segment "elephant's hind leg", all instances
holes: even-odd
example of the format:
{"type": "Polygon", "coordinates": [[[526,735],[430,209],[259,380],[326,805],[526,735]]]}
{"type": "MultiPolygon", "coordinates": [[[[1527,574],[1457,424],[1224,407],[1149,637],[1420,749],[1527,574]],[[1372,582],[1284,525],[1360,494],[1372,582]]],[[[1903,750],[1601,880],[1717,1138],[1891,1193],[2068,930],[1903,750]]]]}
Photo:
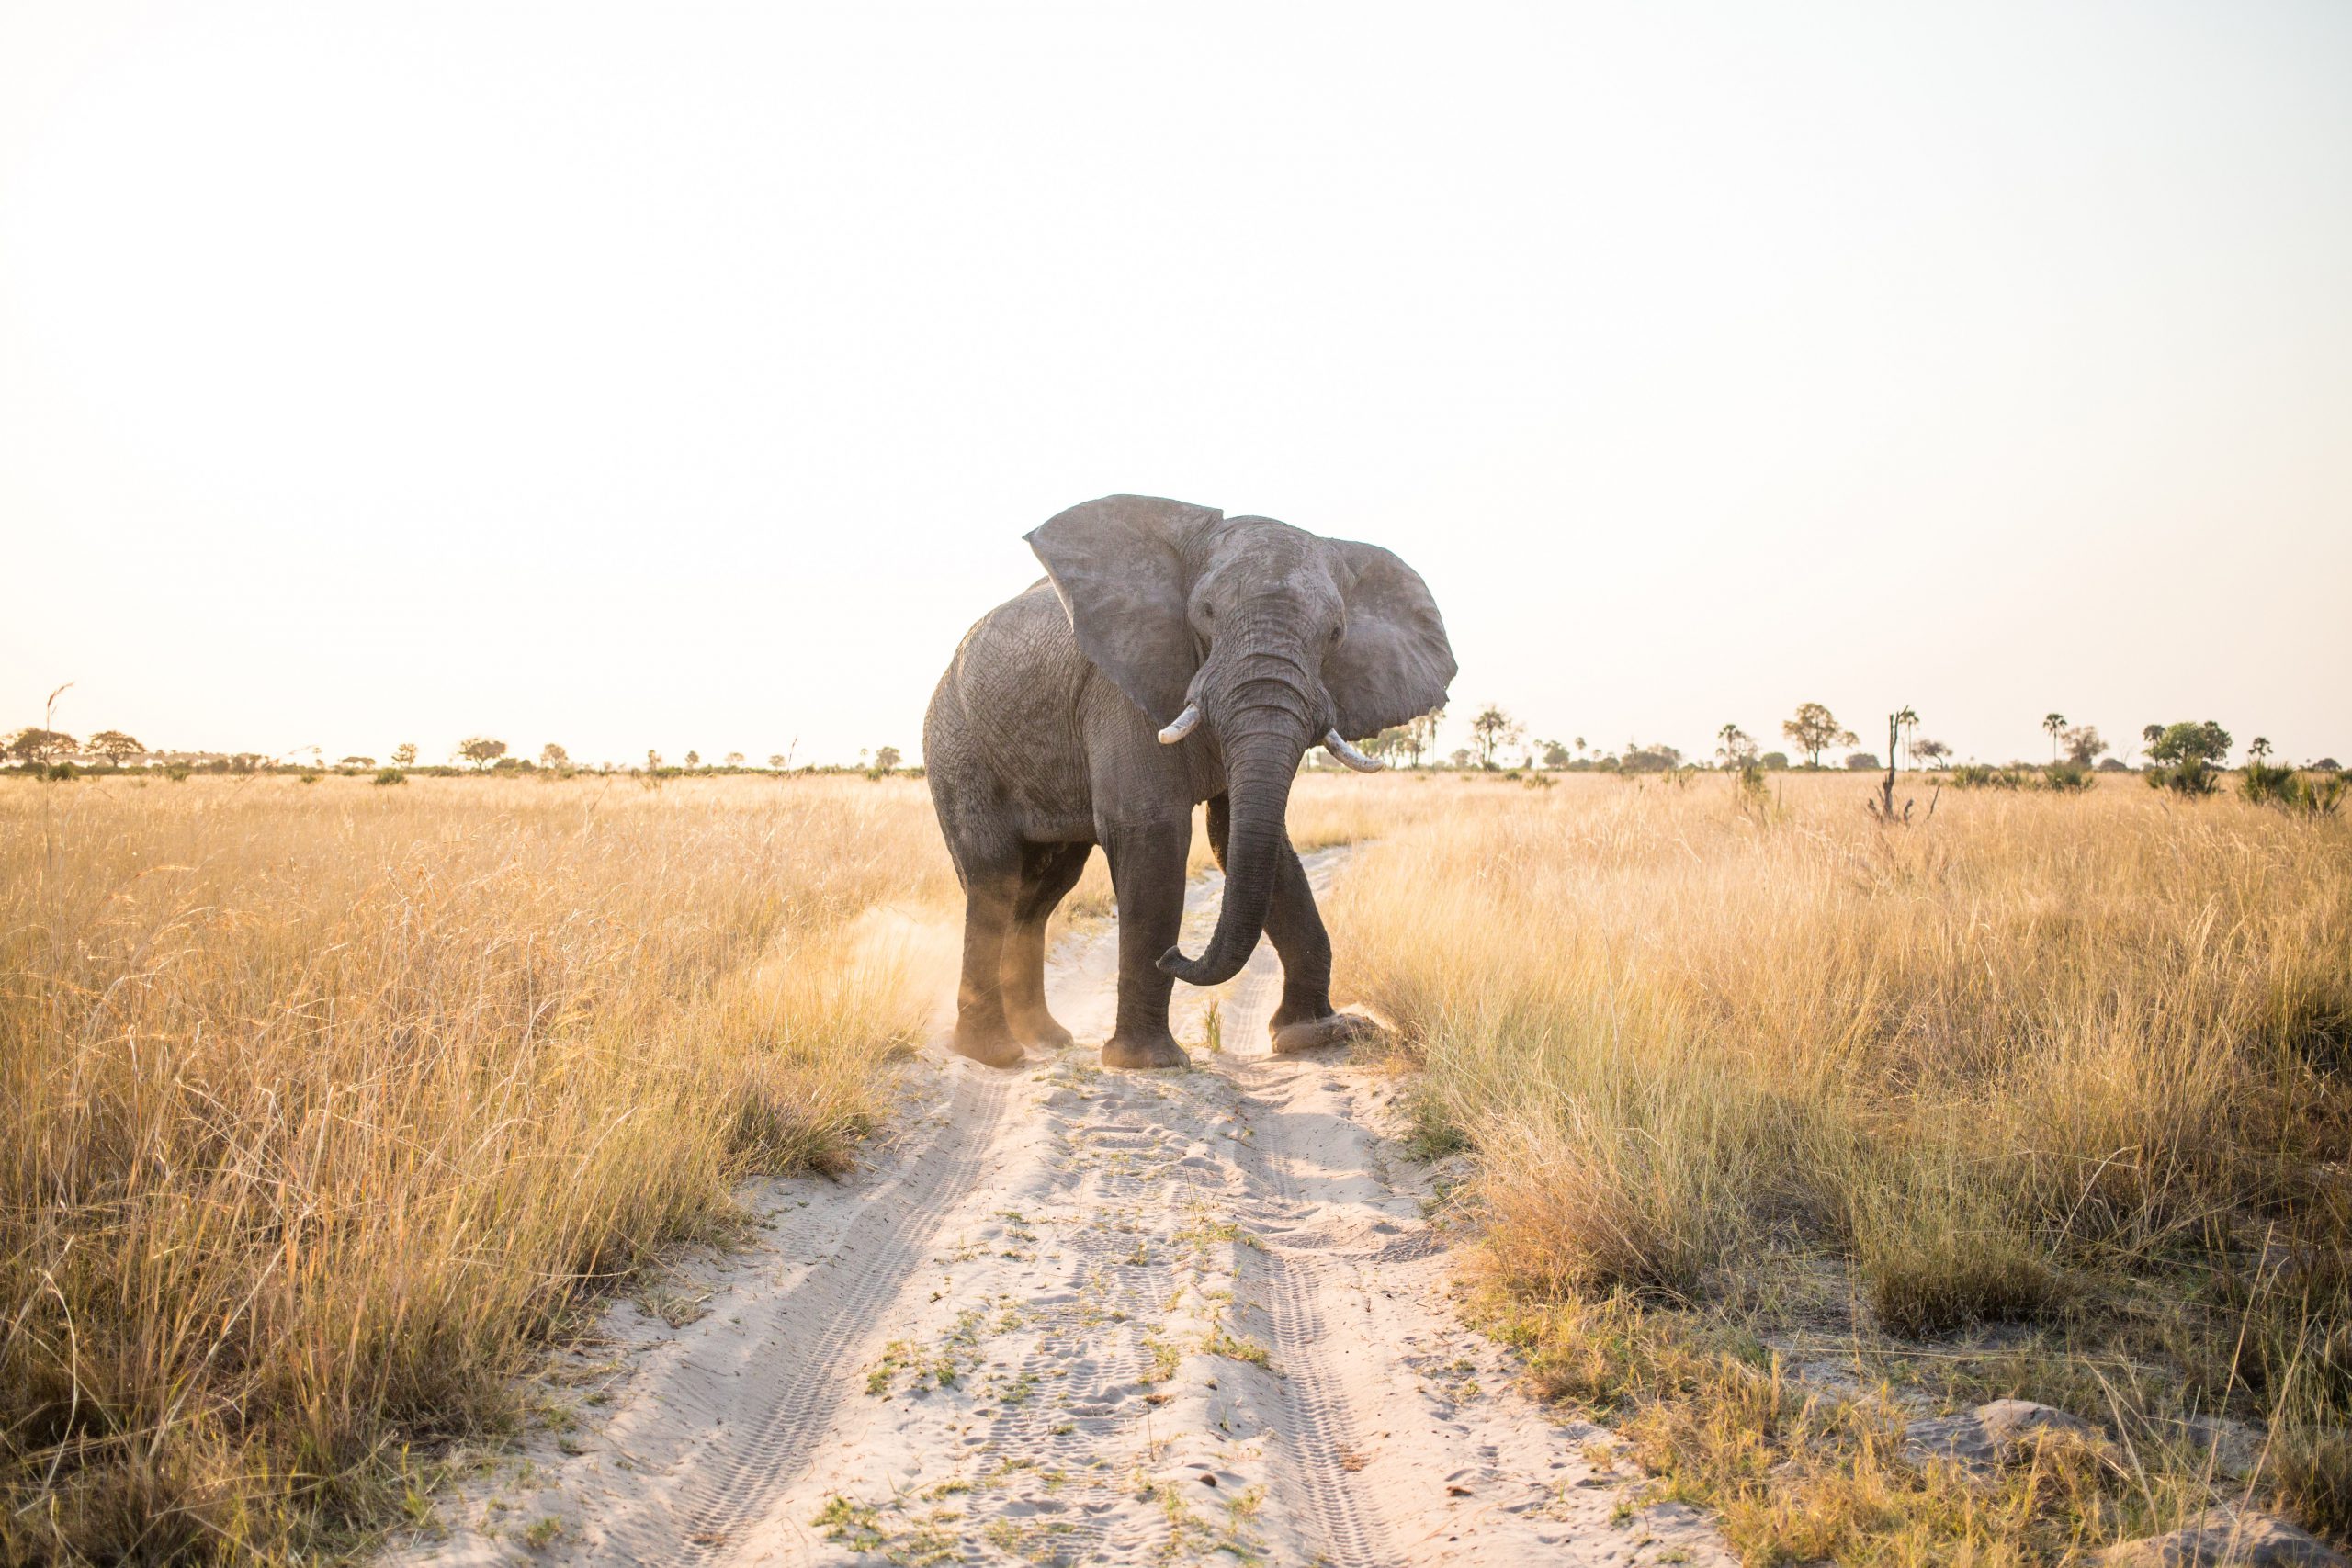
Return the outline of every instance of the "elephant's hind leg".
{"type": "Polygon", "coordinates": [[[1004,942],[1001,979],[1004,1013],[1014,1038],[1028,1045],[1057,1050],[1073,1043],[1069,1032],[1051,1017],[1047,1009],[1044,980],[1045,934],[1051,913],[1082,876],[1092,845],[1080,843],[1032,845],[1023,847],[1021,883],[1004,942]]]}
{"type": "Polygon", "coordinates": [[[959,845],[958,869],[965,886],[967,907],[954,1051],[990,1066],[1008,1066],[1020,1061],[1023,1052],[1007,1020],[1001,978],[1008,936],[1022,885],[1020,845],[1007,842],[985,847],[959,845]]]}

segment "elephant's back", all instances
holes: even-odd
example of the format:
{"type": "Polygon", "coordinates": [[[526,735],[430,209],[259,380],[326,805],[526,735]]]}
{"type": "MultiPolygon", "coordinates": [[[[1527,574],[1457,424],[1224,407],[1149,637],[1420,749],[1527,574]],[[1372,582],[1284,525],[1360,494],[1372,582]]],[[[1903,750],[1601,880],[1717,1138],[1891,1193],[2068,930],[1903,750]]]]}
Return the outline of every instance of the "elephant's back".
{"type": "Polygon", "coordinates": [[[966,707],[996,715],[1033,698],[1050,686],[1071,692],[1087,669],[1065,611],[1047,580],[1044,579],[983,615],[966,634],[952,661],[942,686],[952,689],[966,707]]]}
{"type": "Polygon", "coordinates": [[[1044,579],[981,617],[966,634],[934,694],[926,725],[927,754],[935,733],[941,742],[977,758],[1024,795],[1044,784],[1048,795],[1060,795],[1062,781],[1037,777],[1043,759],[1078,755],[1078,698],[1091,669],[1079,652],[1066,613],[1048,581],[1044,579]]]}

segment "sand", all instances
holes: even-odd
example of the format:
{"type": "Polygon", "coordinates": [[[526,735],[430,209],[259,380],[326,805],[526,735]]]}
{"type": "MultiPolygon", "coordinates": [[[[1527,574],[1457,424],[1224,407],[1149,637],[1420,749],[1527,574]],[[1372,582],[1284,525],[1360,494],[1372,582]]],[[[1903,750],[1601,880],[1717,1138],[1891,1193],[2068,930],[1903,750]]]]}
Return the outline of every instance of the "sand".
{"type": "MultiPolygon", "coordinates": [[[[1263,943],[1244,974],[1213,992],[1180,988],[1177,1031],[1195,1057],[1191,1072],[1106,1073],[1086,1044],[995,1071],[928,1047],[908,1076],[906,1108],[855,1175],[765,1182],[746,1197],[762,1227],[734,1253],[684,1261],[662,1286],[612,1307],[601,1338],[535,1386],[550,1416],[522,1445],[438,1501],[434,1522],[392,1544],[398,1562],[775,1564],[870,1562],[1726,1563],[1732,1560],[1702,1516],[1678,1505],[1647,1506],[1609,1433],[1527,1399],[1504,1352],[1461,1322],[1442,1181],[1388,1136],[1397,1080],[1338,1051],[1272,1057],[1264,1023],[1280,994],[1279,964],[1263,943]],[[1202,1043],[1213,1004],[1225,1049],[1202,1043]]],[[[1116,931],[1103,926],[1064,938],[1051,959],[1048,996],[1080,1042],[1109,1032],[1116,931]]],[[[1197,946],[1219,897],[1214,874],[1192,891],[1186,939],[1197,946]]],[[[1319,887],[1346,852],[1307,857],[1319,887]]]]}

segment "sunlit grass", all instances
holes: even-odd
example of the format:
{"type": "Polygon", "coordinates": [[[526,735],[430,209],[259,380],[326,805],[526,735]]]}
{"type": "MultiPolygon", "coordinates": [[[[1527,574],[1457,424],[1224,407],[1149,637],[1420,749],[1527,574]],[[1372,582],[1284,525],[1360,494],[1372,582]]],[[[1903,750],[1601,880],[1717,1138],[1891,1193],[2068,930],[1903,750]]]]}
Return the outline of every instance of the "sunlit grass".
{"type": "MultiPolygon", "coordinates": [[[[2173,1519],[2222,1491],[2173,1418],[2224,1412],[2255,1424],[2269,1445],[2251,1490],[2324,1529],[2352,1527],[2352,1201],[2343,1172],[2352,1032],[2352,832],[2226,798],[2182,807],[2126,781],[2081,797],[1947,793],[1924,828],[1876,829],[1845,776],[1785,778],[1770,810],[1738,810],[1726,783],[1307,774],[1294,793],[1290,831],[1301,850],[1358,844],[1329,905],[1341,984],[1396,1022],[1413,1065],[1416,1146],[1471,1153],[1496,1326],[1522,1341],[1544,1387],[1613,1407],[1668,1489],[1713,1503],[1755,1557],[2027,1561],[2173,1519]],[[2042,1397],[2103,1422],[2120,1449],[2052,1454],[1988,1492],[1907,1464],[1893,1404],[1830,1401],[1786,1375],[1764,1338],[1939,1398],[2042,1397]]],[[[752,1171],[836,1166],[882,1107],[882,1066],[951,983],[958,902],[922,786],[910,780],[415,781],[256,778],[0,788],[0,1458],[7,1477],[0,1558],[334,1551],[364,1538],[438,1439],[507,1423],[510,1381],[582,1299],[680,1240],[724,1230],[734,1184],[752,1171]]],[[[1100,855],[1071,902],[1077,919],[1110,910],[1100,855]]]]}
{"type": "Polygon", "coordinates": [[[2352,1043],[2352,832],[2226,798],[2182,807],[2125,779],[2082,797],[1945,792],[1931,823],[1882,831],[1860,809],[1864,784],[1838,776],[1785,778],[1769,812],[1740,811],[1725,779],[1674,784],[1583,775],[1553,789],[1376,780],[1363,801],[1442,790],[1448,810],[1382,831],[1351,866],[1330,914],[1342,984],[1395,1021],[1424,1079],[1419,1103],[1476,1150],[1487,1253],[1502,1302],[1566,1390],[1641,1405],[1649,1458],[1730,1512],[1751,1554],[1877,1560],[1871,1507],[1905,1507],[1918,1551],[2036,1555],[2075,1529],[2107,1537],[2177,1514],[2207,1495],[2160,1455],[2179,1415],[2226,1413],[2256,1424],[2273,1444],[2256,1489],[2323,1529],[2352,1528],[2338,1430],[2352,1423],[2352,1208],[2342,1165],[2352,1118],[2342,1076],[2352,1043]],[[1898,1462],[1863,1507],[1853,1489],[1886,1455],[1853,1420],[1789,1427],[1806,1393],[1771,1375],[1758,1337],[1842,1345],[1872,1371],[1950,1397],[2018,1392],[2070,1404],[2131,1439],[2129,1465],[2077,1474],[2022,1510],[1960,1506],[1898,1462]],[[1971,1331],[2013,1324],[2002,1355],[1978,1355],[1971,1331]],[[1922,1336],[1947,1347],[1944,1360],[1894,1353],[1922,1336]],[[1826,1512],[1804,1513],[1802,1474],[1826,1512]]]}
{"type": "MultiPolygon", "coordinates": [[[[882,1106],[878,1067],[952,987],[959,901],[923,784],[912,780],[726,778],[645,785],[628,779],[112,779],[0,787],[0,1558],[329,1551],[360,1540],[413,1478],[407,1449],[507,1423],[510,1381],[576,1303],[680,1241],[725,1227],[733,1184],[752,1172],[839,1166],[882,1106]]],[[[1304,780],[1295,815],[1307,847],[1352,836],[1344,780],[1304,780]]],[[[1074,912],[1108,914],[1109,885],[1097,854],[1074,912]]]]}
{"type": "Polygon", "coordinates": [[[876,1066],[920,1029],[953,937],[952,877],[920,784],[857,779],[697,781],[649,791],[634,782],[424,780],[395,788],[270,777],[135,785],[129,780],[0,787],[0,1559],[301,1552],[349,1542],[401,1483],[401,1446],[506,1420],[506,1381],[582,1294],[625,1275],[660,1247],[725,1224],[732,1184],[752,1171],[837,1166],[880,1106],[876,1066]]]}

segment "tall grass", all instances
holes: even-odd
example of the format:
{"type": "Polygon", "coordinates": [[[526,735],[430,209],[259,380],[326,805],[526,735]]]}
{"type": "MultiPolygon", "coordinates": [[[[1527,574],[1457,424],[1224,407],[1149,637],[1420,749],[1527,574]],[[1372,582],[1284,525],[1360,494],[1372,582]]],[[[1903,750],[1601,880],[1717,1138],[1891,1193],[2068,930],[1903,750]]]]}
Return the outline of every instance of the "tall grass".
{"type": "Polygon", "coordinates": [[[402,1445],[502,1421],[506,1380],[579,1298],[671,1243],[725,1224],[731,1185],[748,1172],[836,1164],[877,1108],[876,1066],[922,1023],[936,976],[915,976],[908,936],[946,910],[954,884],[919,784],[741,779],[672,784],[419,779],[403,790],[263,777],[136,787],[129,781],[0,787],[0,1544],[6,1561],[284,1555],[347,1546],[404,1483],[402,1445]]]}
{"type": "MultiPolygon", "coordinates": [[[[1395,1019],[1419,1065],[1424,1141],[1473,1148],[1495,1280],[1551,1386],[1628,1407],[1641,1453],[1682,1491],[1718,1504],[1755,1555],[2018,1559],[2098,1540],[2200,1504],[2217,1485],[2165,1423],[2192,1411],[2244,1416],[2269,1439],[2256,1486],[2323,1529],[2352,1529],[2352,1205],[2342,1162],[2352,1134],[2352,830],[2226,798],[2183,804],[2149,790],[1949,795],[1925,828],[1877,829],[1848,778],[1789,779],[1766,809],[1716,782],[1306,777],[1293,798],[1294,841],[1364,843],[1330,908],[1342,983],[1395,1019]],[[2024,1392],[2102,1419],[2128,1458],[2060,1456],[1990,1497],[1905,1463],[1891,1406],[1824,1407],[1782,1375],[1758,1340],[1842,1343],[1854,1364],[1949,1397],[2024,1392]]],[[[920,784],[740,778],[671,784],[418,779],[404,790],[261,777],[241,782],[12,784],[0,804],[0,1558],[293,1555],[350,1546],[412,1481],[403,1446],[502,1423],[509,1377],[581,1301],[668,1244],[725,1226],[731,1184],[751,1171],[836,1164],[878,1108],[877,1071],[953,976],[954,885],[920,784]]],[[[1108,910],[1099,856],[1074,912],[1108,910]]]]}
{"type": "MultiPolygon", "coordinates": [[[[2182,805],[2145,790],[1949,795],[1926,827],[1877,829],[1850,780],[1792,779],[1760,815],[1713,779],[1685,789],[1573,777],[1556,790],[1453,785],[1453,809],[1388,834],[1353,864],[1331,916],[1343,983],[1398,1022],[1434,1113],[1476,1147],[1489,1258],[1510,1300],[1552,1319],[1588,1363],[1581,1393],[1647,1393],[1688,1415],[1706,1378],[1658,1372],[1660,1338],[1742,1324],[1747,1360],[1761,1365],[1752,1334],[1842,1332],[1852,1346],[1962,1333],[1987,1322],[2024,1323],[2031,1352],[1966,1363],[1982,1383],[2085,1404],[2131,1438],[2193,1410],[2251,1418],[2275,1439],[2261,1484],[2325,1529],[2352,1529],[2346,1481],[2324,1435],[2352,1423],[2352,1204],[2342,1163],[2352,1126],[2352,833],[2225,799],[2182,805]]],[[[1770,1495],[1760,1470],[1727,1459],[1728,1416],[1709,1441],[1675,1449],[1686,1480],[1722,1504],[1770,1495]]],[[[1863,1557],[1873,1530],[1795,1536],[1759,1523],[1752,1550],[1863,1557]]],[[[2135,1495],[2082,1528],[2113,1532],[2165,1507],[2143,1464],[2135,1495]]]]}

